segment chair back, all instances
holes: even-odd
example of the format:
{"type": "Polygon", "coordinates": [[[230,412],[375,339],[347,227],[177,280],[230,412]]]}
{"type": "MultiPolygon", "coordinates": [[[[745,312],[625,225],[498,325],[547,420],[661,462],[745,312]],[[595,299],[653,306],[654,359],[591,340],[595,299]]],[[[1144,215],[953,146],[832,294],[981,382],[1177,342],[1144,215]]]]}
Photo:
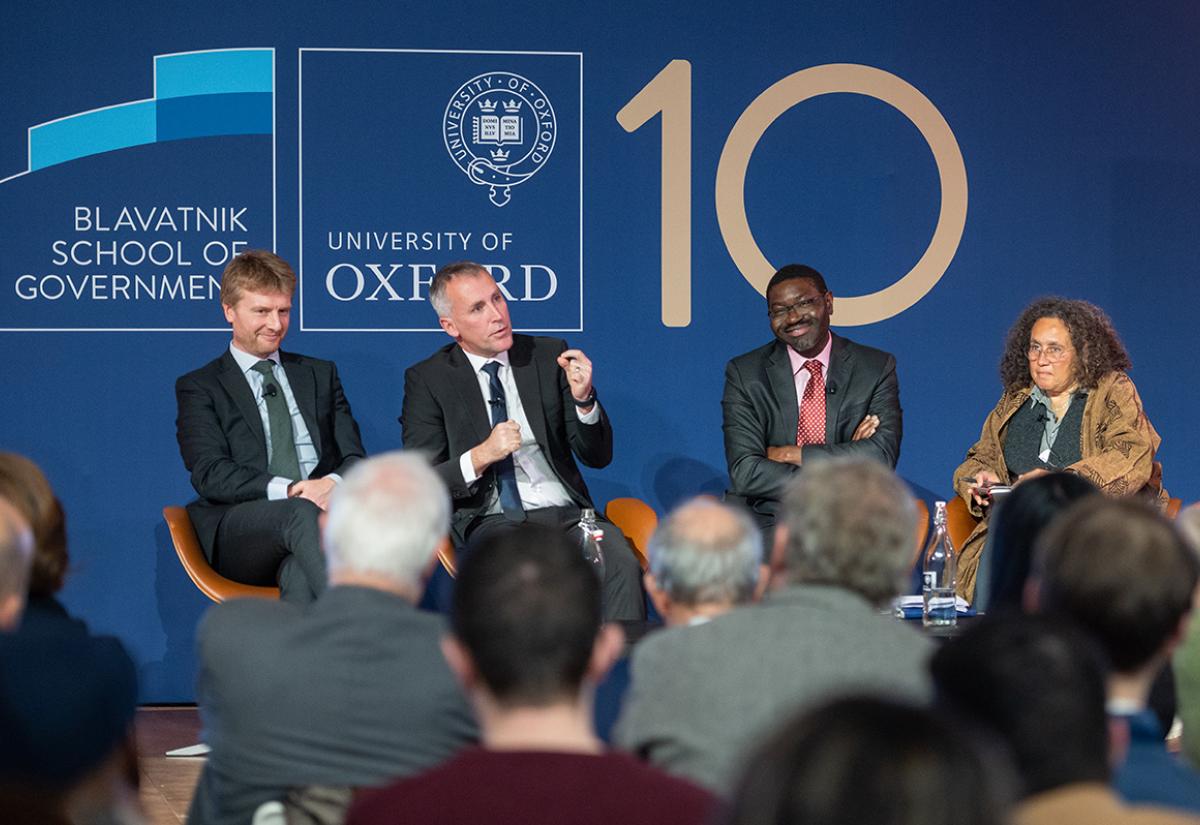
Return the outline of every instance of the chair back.
{"type": "Polygon", "coordinates": [[[211,567],[200,546],[196,533],[185,508],[181,506],[165,506],[162,512],[170,533],[175,550],[185,571],[201,592],[216,603],[233,598],[248,597],[279,599],[279,587],[256,586],[238,583],[219,574],[211,567]]]}
{"type": "Polygon", "coordinates": [[[947,529],[956,552],[961,552],[965,543],[980,521],[969,510],[964,500],[957,495],[947,501],[947,529]]]}
{"type": "Polygon", "coordinates": [[[605,516],[609,521],[620,529],[627,539],[644,572],[648,566],[648,545],[651,537],[658,524],[658,516],[650,506],[640,499],[631,497],[621,497],[610,500],[605,510],[605,516]]]}
{"type": "Polygon", "coordinates": [[[910,569],[920,563],[922,554],[930,527],[929,522],[930,518],[928,507],[925,501],[921,499],[916,499],[916,504],[918,516],[915,537],[915,544],[913,556],[910,565],[910,569]]]}
{"type": "Polygon", "coordinates": [[[448,575],[452,578],[456,578],[457,572],[457,562],[455,548],[453,543],[448,536],[439,546],[437,553],[437,558],[448,575]]]}

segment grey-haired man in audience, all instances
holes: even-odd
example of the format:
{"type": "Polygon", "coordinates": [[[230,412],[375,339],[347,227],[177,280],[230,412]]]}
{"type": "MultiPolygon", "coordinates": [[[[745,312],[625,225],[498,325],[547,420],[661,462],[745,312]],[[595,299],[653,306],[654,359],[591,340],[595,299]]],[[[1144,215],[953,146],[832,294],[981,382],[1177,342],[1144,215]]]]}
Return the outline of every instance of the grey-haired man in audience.
{"type": "Polygon", "coordinates": [[[706,495],[688,501],[676,508],[657,529],[649,544],[650,569],[644,576],[645,587],[656,608],[668,626],[701,624],[759,597],[767,580],[767,570],[763,563],[762,534],[747,514],[706,495]]]}
{"type": "Polygon", "coordinates": [[[871,459],[847,458],[813,464],[788,486],[776,532],[768,594],[761,604],[731,610],[699,626],[670,628],[645,639],[634,652],[631,690],[616,732],[617,743],[668,770],[723,793],[729,789],[743,754],[765,730],[795,710],[840,694],[870,692],[922,700],[930,694],[924,667],[930,644],[916,631],[879,612],[898,593],[912,553],[917,511],[911,494],[891,470],[871,459]]]}
{"type": "Polygon", "coordinates": [[[189,812],[189,823],[248,823],[259,805],[283,798],[289,789],[313,786],[364,787],[433,767],[477,737],[477,725],[438,647],[443,625],[439,617],[415,609],[439,547],[448,533],[450,504],[445,485],[421,456],[401,451],[359,462],[334,490],[322,531],[330,586],[309,606],[255,599],[232,600],[210,609],[198,632],[200,663],[198,694],[207,740],[212,748],[189,812]]]}

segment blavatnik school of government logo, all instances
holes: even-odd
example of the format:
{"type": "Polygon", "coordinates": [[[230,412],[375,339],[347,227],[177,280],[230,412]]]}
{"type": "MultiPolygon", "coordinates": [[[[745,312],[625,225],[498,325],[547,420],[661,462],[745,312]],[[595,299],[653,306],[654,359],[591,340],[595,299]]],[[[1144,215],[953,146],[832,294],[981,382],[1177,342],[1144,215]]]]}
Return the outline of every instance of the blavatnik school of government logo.
{"type": "Polygon", "coordinates": [[[454,162],[473,184],[488,187],[490,202],[501,208],[511,200],[511,188],[528,180],[544,166],[554,148],[557,126],[553,108],[548,98],[535,83],[517,74],[497,71],[479,75],[462,84],[449,100],[443,119],[443,135],[446,148],[454,162]]]}

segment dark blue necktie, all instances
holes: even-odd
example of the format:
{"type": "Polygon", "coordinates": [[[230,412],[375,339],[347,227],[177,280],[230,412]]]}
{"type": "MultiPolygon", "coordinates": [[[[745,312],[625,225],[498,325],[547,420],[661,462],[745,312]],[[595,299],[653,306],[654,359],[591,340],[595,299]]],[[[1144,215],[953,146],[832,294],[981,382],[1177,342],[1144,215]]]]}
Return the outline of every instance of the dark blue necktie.
{"type": "MultiPolygon", "coordinates": [[[[511,455],[492,465],[496,474],[499,498],[504,516],[513,521],[522,521],[526,518],[521,502],[517,484],[513,459],[511,455]]],[[[508,419],[506,396],[498,375],[501,364],[495,361],[489,361],[483,365],[482,370],[488,374],[491,397],[488,402],[491,415],[491,421],[493,428],[508,419]]]]}

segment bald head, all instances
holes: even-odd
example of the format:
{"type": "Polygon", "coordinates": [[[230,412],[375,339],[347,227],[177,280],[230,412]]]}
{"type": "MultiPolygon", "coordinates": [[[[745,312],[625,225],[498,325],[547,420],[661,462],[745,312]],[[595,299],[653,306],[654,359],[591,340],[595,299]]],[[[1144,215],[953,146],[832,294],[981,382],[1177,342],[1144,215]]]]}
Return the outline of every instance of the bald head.
{"type": "Polygon", "coordinates": [[[657,586],[675,603],[695,607],[707,604],[724,604],[730,606],[750,600],[755,591],[762,561],[762,538],[759,530],[747,515],[710,497],[700,497],[688,501],[671,512],[656,531],[649,544],[650,570],[657,586]]]}
{"type": "Polygon", "coordinates": [[[0,632],[8,632],[16,628],[24,608],[33,549],[32,531],[24,518],[7,500],[0,498],[0,632]]]}

